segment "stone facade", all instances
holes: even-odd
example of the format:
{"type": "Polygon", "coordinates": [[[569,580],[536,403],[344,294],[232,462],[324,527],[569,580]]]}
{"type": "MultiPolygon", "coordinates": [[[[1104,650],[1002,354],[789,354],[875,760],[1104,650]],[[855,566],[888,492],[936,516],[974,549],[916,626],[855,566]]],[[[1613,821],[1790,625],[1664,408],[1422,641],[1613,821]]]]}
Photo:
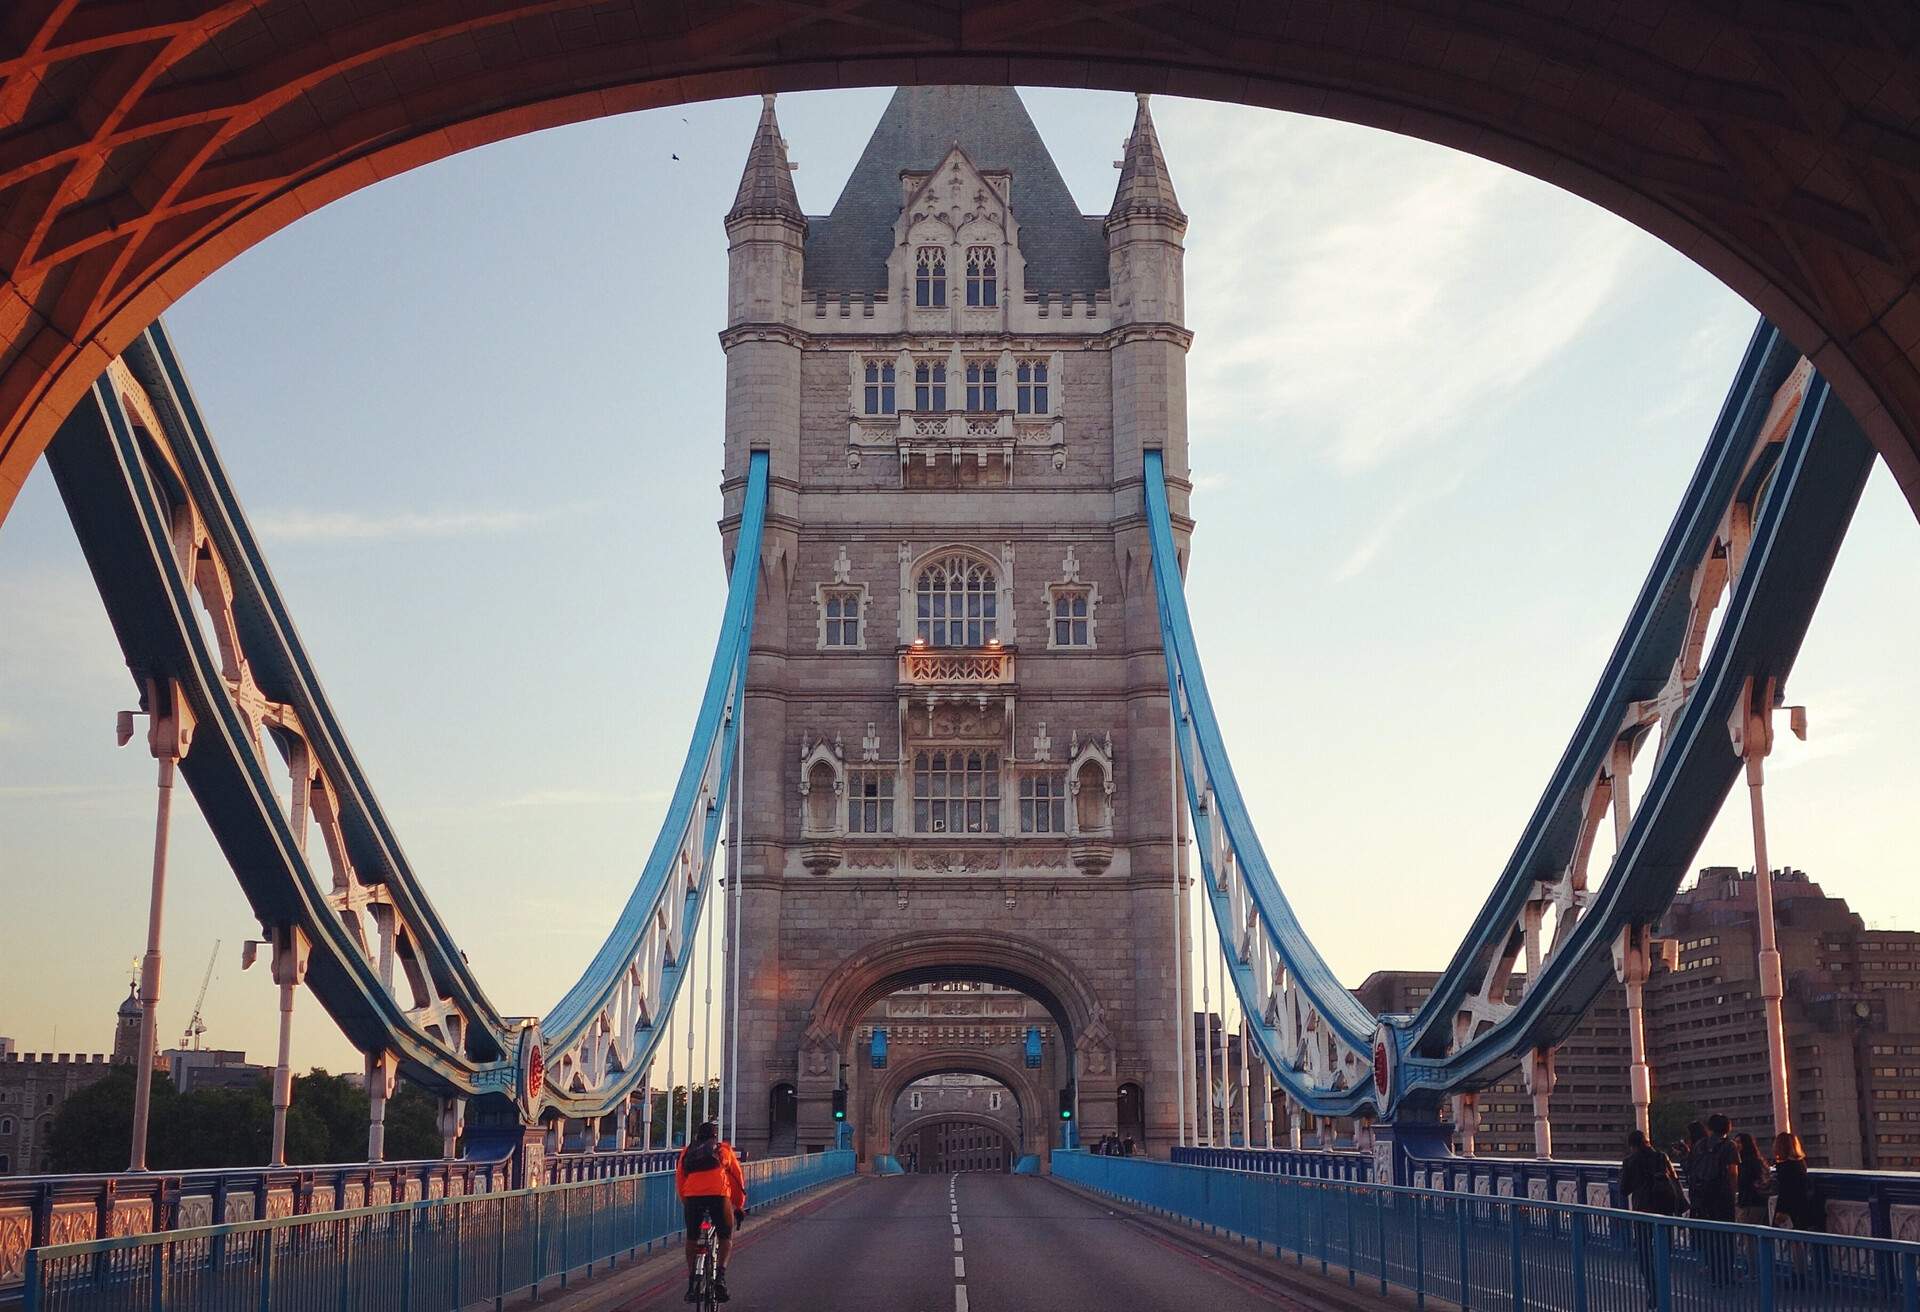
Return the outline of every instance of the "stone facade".
{"type": "MultiPolygon", "coordinates": [[[[1174,1136],[1176,982],[1173,787],[1166,693],[1141,496],[1142,451],[1163,449],[1184,545],[1187,472],[1181,270],[1183,228],[1143,99],[1111,213],[1079,216],[1015,92],[999,88],[914,88],[897,93],[830,216],[801,215],[769,101],[728,224],[730,256],[724,542],[730,556],[750,452],[770,452],[772,483],[745,708],[742,867],[741,1142],[762,1150],[780,1086],[794,1086],[800,1148],[833,1143],[830,1098],[846,1072],[863,1153],[886,1152],[890,1085],[863,1076],[855,1033],[877,1001],[907,985],[960,980],[999,984],[1035,999],[1061,1038],[1060,1080],[1077,1083],[1085,1135],[1112,1129],[1121,1085],[1144,1090],[1149,1143],[1162,1148],[1174,1136]]],[[[1001,1078],[999,1057],[959,1051],[924,1058],[952,1069],[1001,1078]]]]}

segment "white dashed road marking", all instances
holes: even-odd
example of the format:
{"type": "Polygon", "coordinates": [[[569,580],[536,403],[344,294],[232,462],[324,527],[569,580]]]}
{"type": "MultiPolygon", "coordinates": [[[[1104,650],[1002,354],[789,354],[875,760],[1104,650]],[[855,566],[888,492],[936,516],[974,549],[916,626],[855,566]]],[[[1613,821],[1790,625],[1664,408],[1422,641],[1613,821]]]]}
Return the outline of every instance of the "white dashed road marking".
{"type": "Polygon", "coordinates": [[[955,1312],[968,1312],[968,1293],[964,1281],[965,1275],[964,1258],[960,1255],[963,1251],[957,1199],[957,1172],[950,1178],[949,1190],[950,1218],[953,1234],[955,1290],[954,1288],[955,1312]]]}

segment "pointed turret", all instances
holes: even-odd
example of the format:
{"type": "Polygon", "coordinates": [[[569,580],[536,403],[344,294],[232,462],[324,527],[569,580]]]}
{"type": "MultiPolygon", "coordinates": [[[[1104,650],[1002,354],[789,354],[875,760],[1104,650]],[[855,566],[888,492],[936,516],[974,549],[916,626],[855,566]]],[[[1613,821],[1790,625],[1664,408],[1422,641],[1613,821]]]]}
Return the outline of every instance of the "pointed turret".
{"type": "Polygon", "coordinates": [[[1148,94],[1139,93],[1135,120],[1120,163],[1121,173],[1114,201],[1107,218],[1108,225],[1132,216],[1150,216],[1184,226],[1187,217],[1180,209],[1151,114],[1148,94]]]}
{"type": "Polygon", "coordinates": [[[774,94],[765,94],[763,98],[763,108],[733,206],[726,217],[728,222],[747,217],[778,217],[804,221],[791,176],[792,170],[776,116],[774,94]]]}

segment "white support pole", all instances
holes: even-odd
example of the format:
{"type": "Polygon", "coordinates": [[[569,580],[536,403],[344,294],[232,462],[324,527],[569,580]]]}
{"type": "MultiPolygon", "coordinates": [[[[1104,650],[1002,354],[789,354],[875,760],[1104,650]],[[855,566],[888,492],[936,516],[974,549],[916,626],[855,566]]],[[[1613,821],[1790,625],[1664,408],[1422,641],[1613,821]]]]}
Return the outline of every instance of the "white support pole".
{"type": "Polygon", "coordinates": [[[1551,1159],[1553,1155],[1550,1101],[1557,1079],[1553,1048],[1544,1046],[1533,1048],[1525,1069],[1525,1083],[1532,1100],[1535,1156],[1542,1159],[1551,1159]]]}
{"type": "Polygon", "coordinates": [[[270,1166],[285,1167],[285,1146],[288,1114],[291,1100],[291,1032],[296,992],[307,971],[310,946],[305,934],[297,925],[280,925],[273,931],[271,973],[279,989],[279,1026],[276,1063],[272,1088],[273,1115],[270,1166]]]}
{"type": "Polygon", "coordinates": [[[384,1160],[385,1117],[388,1103],[396,1089],[398,1057],[388,1052],[368,1053],[365,1059],[365,1080],[369,1101],[368,1162],[376,1165],[384,1160]]]}
{"type": "Polygon", "coordinates": [[[1202,1081],[1197,1102],[1201,1128],[1199,1141],[1202,1146],[1214,1147],[1213,1089],[1212,968],[1212,954],[1208,943],[1211,924],[1210,889],[1199,889],[1198,926],[1202,1002],[1200,1032],[1203,1049],[1202,1081]]]}
{"type": "Polygon", "coordinates": [[[702,1074],[702,1122],[712,1119],[714,1031],[713,980],[714,942],[719,930],[719,899],[713,895],[717,890],[709,889],[705,919],[706,937],[704,976],[704,1019],[701,1070],[702,1074]]]}
{"type": "MultiPolygon", "coordinates": [[[[684,1123],[685,1142],[691,1144],[693,1140],[694,1076],[695,1028],[691,1005],[689,1005],[686,1029],[687,1069],[687,1077],[684,1123]]],[[[689,944],[689,950],[693,948],[694,944],[689,944]]],[[[688,973],[691,974],[691,962],[688,973]]]]}
{"type": "Polygon", "coordinates": [[[1176,1106],[1178,1110],[1178,1144],[1184,1147],[1189,1143],[1187,1113],[1191,1087],[1187,1055],[1193,1027],[1192,1010],[1187,998],[1188,954],[1184,929],[1187,904],[1184,886],[1185,845],[1181,836],[1181,768],[1178,744],[1178,719],[1170,714],[1169,764],[1171,781],[1171,839],[1173,878],[1172,930],[1173,942],[1173,982],[1176,1106]]]}
{"type": "Polygon", "coordinates": [[[1250,1028],[1242,1005],[1240,1019],[1240,1049],[1239,1088],[1242,1116],[1242,1146],[1250,1150],[1254,1147],[1251,1101],[1252,1084],[1250,1067],[1251,1063],[1250,1028]]]}
{"type": "Polygon", "coordinates": [[[441,1099],[439,1127],[442,1135],[442,1158],[451,1161],[457,1159],[459,1140],[464,1127],[465,1099],[455,1096],[448,1096],[441,1099]]]}
{"type": "Polygon", "coordinates": [[[1652,944],[1649,926],[1630,924],[1623,928],[1614,948],[1615,975],[1624,986],[1629,1056],[1630,1095],[1636,1127],[1643,1133],[1650,1134],[1651,1075],[1647,1051],[1645,1027],[1645,987],[1651,970],[1652,944]]]}
{"type": "Polygon", "coordinates": [[[653,1124],[653,1091],[651,1085],[651,1070],[643,1076],[640,1093],[641,1101],[641,1150],[650,1150],[653,1146],[652,1136],[653,1124]]]}
{"type": "MultiPolygon", "coordinates": [[[[1749,793],[1754,855],[1759,984],[1765,1015],[1771,1107],[1775,1133],[1792,1131],[1783,1009],[1783,973],[1777,943],[1771,869],[1767,847],[1763,793],[1765,757],[1770,754],[1772,739],[1772,715],[1776,700],[1776,683],[1771,678],[1761,683],[1750,677],[1729,724],[1734,749],[1744,760],[1749,793]]],[[[1805,738],[1804,712],[1796,710],[1792,726],[1797,735],[1805,738]]]]}
{"type": "Polygon", "coordinates": [[[675,1090],[674,1077],[674,1012],[670,1009],[665,1024],[664,1045],[667,1051],[667,1065],[665,1085],[666,1098],[663,1133],[663,1147],[674,1147],[674,1109],[672,1105],[675,1090]]]}
{"type": "Polygon", "coordinates": [[[742,877],[744,862],[741,834],[744,811],[745,688],[744,679],[736,703],[735,774],[728,844],[729,898],[728,930],[730,940],[727,1030],[728,1054],[723,1081],[723,1095],[728,1105],[729,1139],[739,1136],[739,1090],[740,1086],[739,1045],[741,1001],[741,915],[743,903],[742,877]]]}
{"type": "MultiPolygon", "coordinates": [[[[189,751],[195,721],[177,682],[148,679],[149,749],[157,761],[157,792],[147,942],[141,968],[141,1007],[140,1046],[135,1062],[135,1090],[130,1149],[130,1171],[145,1172],[154,1060],[157,1049],[157,1011],[162,971],[162,927],[170,827],[171,803],[177,763],[189,751]]],[[[130,715],[122,717],[120,730],[122,746],[131,734],[130,715]]]]}
{"type": "Polygon", "coordinates": [[[1230,987],[1227,977],[1226,943],[1216,927],[1216,940],[1215,970],[1218,976],[1220,1015],[1219,1043],[1220,1119],[1219,1145],[1225,1147],[1232,1146],[1232,1077],[1229,1059],[1228,1008],[1230,987]]]}

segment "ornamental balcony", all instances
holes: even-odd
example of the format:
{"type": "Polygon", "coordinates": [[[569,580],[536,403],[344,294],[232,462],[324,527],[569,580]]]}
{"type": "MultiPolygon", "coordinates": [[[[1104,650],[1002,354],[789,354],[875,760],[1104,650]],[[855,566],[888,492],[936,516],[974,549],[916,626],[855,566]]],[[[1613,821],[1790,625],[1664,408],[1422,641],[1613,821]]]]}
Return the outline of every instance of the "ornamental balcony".
{"type": "Polygon", "coordinates": [[[848,464],[857,469],[867,455],[888,455],[898,460],[901,486],[1003,484],[1012,482],[1016,450],[1052,455],[1056,470],[1065,467],[1064,421],[1060,416],[1022,415],[1010,410],[987,411],[901,411],[891,415],[856,416],[849,423],[848,464]]]}
{"type": "Polygon", "coordinates": [[[941,648],[916,644],[899,650],[899,683],[914,688],[964,690],[1009,687],[1015,683],[1015,651],[996,643],[982,648],[941,648]]]}

